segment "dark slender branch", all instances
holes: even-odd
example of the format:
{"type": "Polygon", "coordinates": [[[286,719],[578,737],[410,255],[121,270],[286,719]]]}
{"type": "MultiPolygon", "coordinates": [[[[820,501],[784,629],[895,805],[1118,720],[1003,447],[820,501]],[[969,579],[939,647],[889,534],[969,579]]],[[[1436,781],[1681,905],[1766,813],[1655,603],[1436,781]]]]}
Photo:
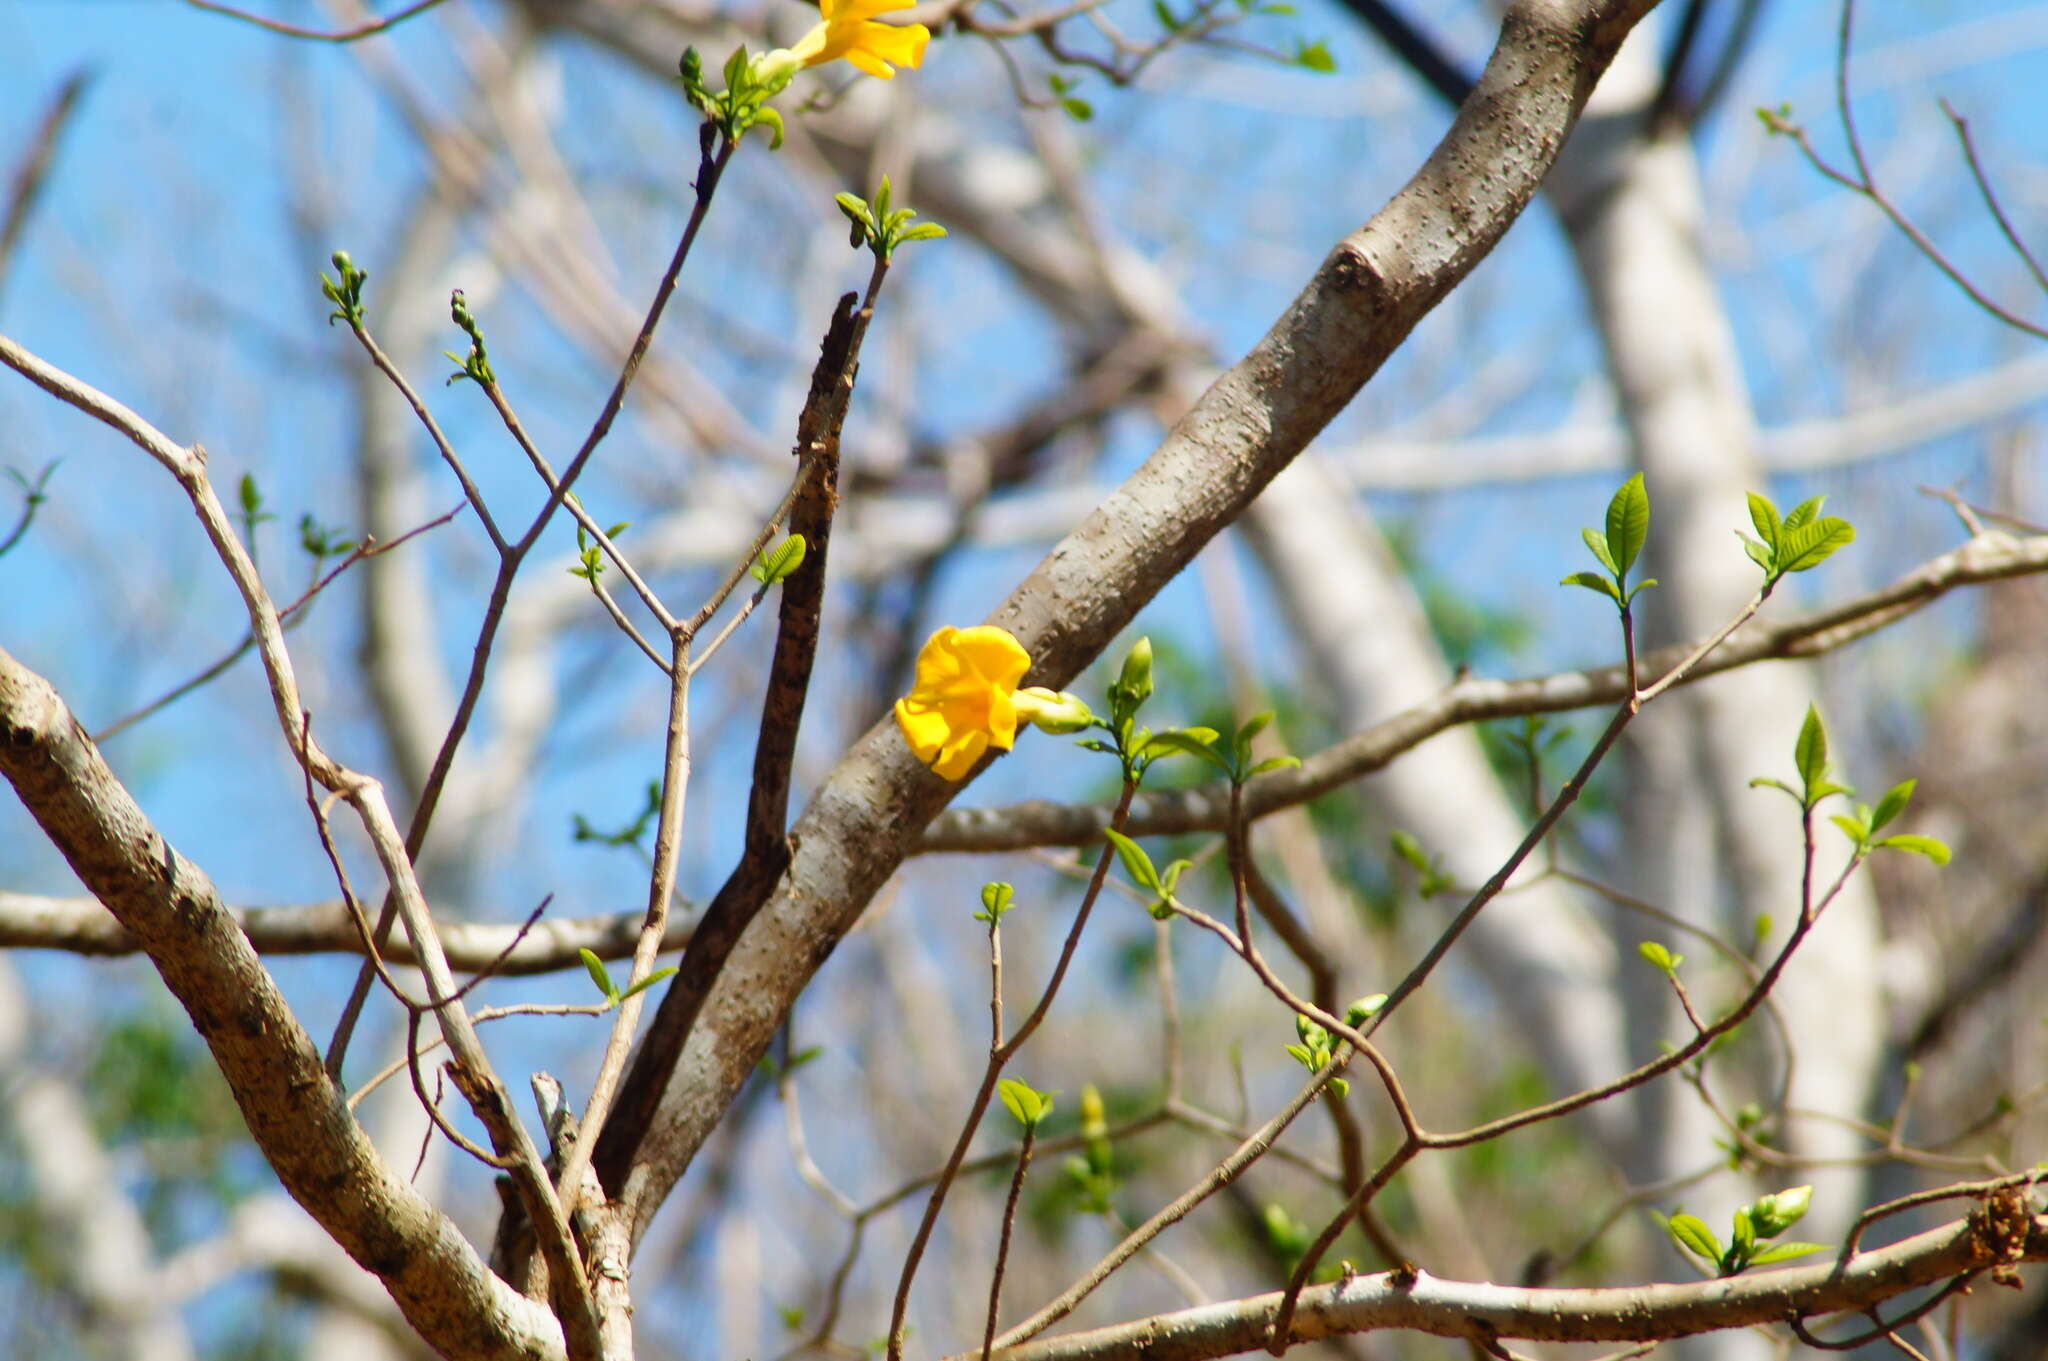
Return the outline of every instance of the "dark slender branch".
{"type": "Polygon", "coordinates": [[[1358,18],[1444,103],[1454,108],[1462,105],[1474,89],[1475,81],[1449,54],[1446,50],[1398,9],[1382,0],[1340,0],[1358,18]]]}
{"type": "Polygon", "coordinates": [[[43,114],[10,180],[4,213],[0,213],[0,287],[4,287],[13,256],[49,176],[64,128],[69,124],[95,74],[89,69],[79,69],[63,81],[43,114]]]}
{"type": "Polygon", "coordinates": [[[1016,1214],[1031,1156],[1037,1127],[1033,1124],[1025,1127],[1003,1213],[997,1254],[992,1273],[981,1358],[987,1361],[992,1350],[1000,1306],[1002,1286],[1013,1235],[1016,1214]]]}
{"type": "Polygon", "coordinates": [[[796,457],[811,463],[807,477],[800,474],[790,517],[791,533],[804,535],[808,549],[802,566],[782,583],[778,630],[757,739],[741,859],[704,913],[618,1093],[615,1115],[598,1137],[593,1164],[603,1185],[615,1195],[623,1186],[702,1005],[746,927],[767,900],[789,862],[787,822],[791,766],[818,643],[831,524],[837,500],[839,442],[855,382],[861,346],[873,315],[873,303],[886,267],[878,262],[863,306],[856,309],[854,294],[842,297],[823,342],[797,432],[796,457]]]}
{"type": "Polygon", "coordinates": [[[1677,112],[1681,121],[1685,121],[1681,94],[1686,66],[1697,42],[1701,25],[1709,0],[1687,0],[1670,47],[1665,56],[1658,90],[1652,102],[1647,122],[1651,132],[1664,128],[1677,112]]]}

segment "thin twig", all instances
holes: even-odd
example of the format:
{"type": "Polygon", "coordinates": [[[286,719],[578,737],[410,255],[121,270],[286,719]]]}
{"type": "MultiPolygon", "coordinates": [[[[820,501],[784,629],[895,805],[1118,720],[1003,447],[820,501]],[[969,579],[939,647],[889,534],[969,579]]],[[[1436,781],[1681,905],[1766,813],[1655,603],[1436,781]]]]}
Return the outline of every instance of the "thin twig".
{"type": "Polygon", "coordinates": [[[419,14],[438,6],[444,0],[419,0],[388,16],[368,21],[351,28],[330,31],[308,28],[254,14],[215,0],[184,0],[191,7],[238,20],[284,36],[329,43],[346,44],[383,32],[419,14]]]}

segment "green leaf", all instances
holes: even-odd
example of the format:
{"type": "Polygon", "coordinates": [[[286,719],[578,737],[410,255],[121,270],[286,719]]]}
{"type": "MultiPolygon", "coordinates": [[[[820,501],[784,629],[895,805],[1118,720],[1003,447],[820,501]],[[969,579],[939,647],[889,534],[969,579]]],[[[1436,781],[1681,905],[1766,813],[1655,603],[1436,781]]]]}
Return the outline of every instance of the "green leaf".
{"type": "Polygon", "coordinates": [[[1420,844],[1413,835],[1397,829],[1391,833],[1390,839],[1391,847],[1396,855],[1417,870],[1426,873],[1431,869],[1429,858],[1420,844]]]}
{"type": "Polygon", "coordinates": [[[1874,844],[1879,847],[1922,855],[1938,866],[1944,866],[1950,863],[1953,854],[1946,844],[1934,837],[1912,834],[1902,834],[1883,838],[1874,844]]]}
{"type": "Polygon", "coordinates": [[[807,556],[807,543],[803,534],[791,534],[779,544],[763,552],[750,568],[750,573],[764,588],[780,584],[801,567],[807,556]]]}
{"type": "Polygon", "coordinates": [[[1684,956],[1675,954],[1662,944],[1651,941],[1639,943],[1638,952],[1645,960],[1668,976],[1675,976],[1678,966],[1683,962],[1684,956]]]}
{"type": "Polygon", "coordinates": [[[1323,39],[1312,42],[1298,42],[1294,58],[1297,64],[1308,70],[1324,74],[1334,73],[1338,68],[1323,39]]]}
{"type": "Polygon", "coordinates": [[[1800,799],[1801,795],[1784,782],[1772,777],[1754,777],[1749,782],[1749,788],[1772,788],[1783,792],[1796,799],[1800,799]]]}
{"type": "Polygon", "coordinates": [[[1276,713],[1272,710],[1266,710],[1247,719],[1233,734],[1232,743],[1236,764],[1240,769],[1244,768],[1249,758],[1252,743],[1273,721],[1276,713]]]}
{"type": "Polygon", "coordinates": [[[1680,1247],[1719,1266],[1723,1258],[1723,1248],[1718,1239],[1703,1221],[1691,1214],[1674,1214],[1664,1223],[1668,1234],[1680,1247]]]}
{"type": "Polygon", "coordinates": [[[1559,585],[1576,585],[1603,594],[1619,606],[1623,603],[1621,592],[1611,579],[1589,571],[1582,571],[1567,575],[1560,580],[1559,585]]]}
{"type": "Polygon", "coordinates": [[[994,881],[983,885],[979,895],[984,911],[974,914],[974,919],[994,924],[1014,906],[1014,888],[1008,882],[994,881]]]}
{"type": "Polygon", "coordinates": [[[1650,512],[1643,474],[1638,471],[1615,492],[1606,511],[1606,542],[1612,554],[1617,576],[1625,577],[1637,558],[1646,540],[1650,512]]]}
{"type": "Polygon", "coordinates": [[[639,982],[626,989],[621,995],[620,1001],[630,998],[652,987],[678,972],[675,966],[668,966],[654,971],[639,982]]]}
{"type": "Polygon", "coordinates": [[[1828,747],[1825,729],[1816,707],[1810,704],[1795,744],[1795,763],[1811,798],[1811,791],[1826,775],[1828,747]]]}
{"type": "Polygon", "coordinates": [[[1771,550],[1773,558],[1780,543],[1781,523],[1774,505],[1767,497],[1751,492],[1746,494],[1750,517],[1764,545],[1771,550]]]}
{"type": "Polygon", "coordinates": [[[1782,530],[1789,531],[1798,528],[1816,519],[1827,497],[1823,494],[1808,499],[1786,514],[1781,523],[1782,530]]]}
{"type": "Polygon", "coordinates": [[[1152,11],[1161,28],[1169,33],[1177,32],[1181,26],[1181,21],[1168,7],[1163,0],[1153,0],[1152,11]]]}
{"type": "Polygon", "coordinates": [[[1158,873],[1146,852],[1134,840],[1112,829],[1105,829],[1104,835],[1112,842],[1128,876],[1140,886],[1156,893],[1161,888],[1158,873]]]}
{"type": "Polygon", "coordinates": [[[784,1075],[791,1074],[820,1056],[824,1051],[824,1045],[813,1045],[801,1049],[789,1056],[782,1069],[784,1075]]]}
{"type": "Polygon", "coordinates": [[[1729,1260],[1747,1262],[1754,1252],[1757,1236],[1754,1218],[1748,1206],[1733,1211],[1732,1224],[1733,1240],[1728,1258],[1722,1265],[1729,1265],[1729,1260]]]}
{"type": "Polygon", "coordinates": [[[1802,572],[1814,568],[1841,548],[1854,541],[1856,531],[1847,521],[1833,517],[1828,517],[1785,531],[1776,562],[1777,569],[1782,572],[1802,572]]]}
{"type": "Polygon", "coordinates": [[[1388,993],[1377,993],[1359,998],[1350,1004],[1346,1011],[1345,1018],[1347,1025],[1357,1029],[1379,1012],[1385,1005],[1388,1000],[1388,993]]]}
{"type": "Polygon", "coordinates": [[[600,993],[610,1000],[618,1000],[618,993],[616,987],[612,981],[604,964],[596,954],[587,948],[580,948],[579,954],[588,974],[600,993]]]}
{"type": "Polygon", "coordinates": [[[919,241],[945,238],[949,233],[944,226],[936,223],[926,222],[914,226],[897,236],[896,244],[900,245],[919,241]]]}
{"type": "Polygon", "coordinates": [[[1738,530],[1737,535],[1743,542],[1747,556],[1767,573],[1772,571],[1773,552],[1770,548],[1738,530]]]}
{"type": "Polygon", "coordinates": [[[1635,597],[1643,591],[1659,585],[1659,580],[1655,578],[1646,578],[1628,591],[1624,600],[1625,605],[1631,603],[1635,597]]]}
{"type": "Polygon", "coordinates": [[[1252,767],[1246,774],[1247,779],[1275,770],[1300,767],[1302,763],[1299,757],[1291,755],[1281,755],[1264,759],[1252,767]]]}
{"type": "Polygon", "coordinates": [[[1829,1250],[1826,1245],[1795,1241],[1789,1241],[1767,1247],[1749,1259],[1749,1266],[1759,1266],[1794,1259],[1822,1251],[1829,1250]]]}
{"type": "Polygon", "coordinates": [[[772,107],[763,106],[753,111],[749,118],[749,126],[768,126],[771,138],[769,145],[770,151],[779,150],[785,139],[785,126],[780,112],[772,107]]]}
{"type": "Polygon", "coordinates": [[[1582,528],[1582,539],[1595,558],[1607,571],[1610,575],[1619,575],[1621,570],[1616,567],[1614,555],[1610,551],[1606,536],[1600,532],[1590,528],[1582,528]]]}
{"type": "Polygon", "coordinates": [[[1830,820],[1854,843],[1859,847],[1869,840],[1870,830],[1862,820],[1850,816],[1834,815],[1830,820]]]}
{"type": "Polygon", "coordinates": [[[1912,796],[1917,784],[1917,780],[1909,779],[1894,786],[1879,801],[1870,818],[1870,825],[1873,832],[1881,829],[1896,818],[1904,809],[1912,796]]]}
{"type": "Polygon", "coordinates": [[[1077,97],[1068,96],[1060,99],[1060,106],[1065,113],[1076,122],[1089,122],[1095,116],[1091,103],[1077,97]]]}
{"type": "Polygon", "coordinates": [[[1230,761],[1208,744],[1217,736],[1213,730],[1204,728],[1165,730],[1149,739],[1137,754],[1148,761],[1176,754],[1195,756],[1210,763],[1227,776],[1233,772],[1230,761]]]}
{"type": "Polygon", "coordinates": [[[1054,1094],[1037,1092],[1026,1083],[1016,1079],[1005,1078],[998,1081],[998,1094],[1005,1107],[1025,1130],[1033,1129],[1051,1112],[1054,1094]]]}

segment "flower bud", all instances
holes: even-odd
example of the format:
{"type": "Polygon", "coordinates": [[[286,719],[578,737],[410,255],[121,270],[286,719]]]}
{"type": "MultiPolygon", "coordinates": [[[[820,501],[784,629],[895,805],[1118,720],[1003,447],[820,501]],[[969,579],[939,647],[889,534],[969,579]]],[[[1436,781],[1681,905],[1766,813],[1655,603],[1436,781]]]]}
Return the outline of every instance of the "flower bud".
{"type": "Polygon", "coordinates": [[[1043,687],[1030,687],[1014,692],[1013,701],[1019,717],[1045,732],[1059,734],[1081,731],[1093,722],[1093,714],[1086,702],[1070,692],[1055,692],[1043,687]]]}
{"type": "Polygon", "coordinates": [[[1118,686],[1128,698],[1133,709],[1142,704],[1153,693],[1153,648],[1148,635],[1139,639],[1125,659],[1119,677],[1118,686]]]}
{"type": "Polygon", "coordinates": [[[1808,1212],[1814,1187],[1806,1185],[1785,1190],[1759,1198],[1750,1209],[1751,1218],[1758,1236],[1764,1238],[1773,1237],[1789,1228],[1808,1212]]]}

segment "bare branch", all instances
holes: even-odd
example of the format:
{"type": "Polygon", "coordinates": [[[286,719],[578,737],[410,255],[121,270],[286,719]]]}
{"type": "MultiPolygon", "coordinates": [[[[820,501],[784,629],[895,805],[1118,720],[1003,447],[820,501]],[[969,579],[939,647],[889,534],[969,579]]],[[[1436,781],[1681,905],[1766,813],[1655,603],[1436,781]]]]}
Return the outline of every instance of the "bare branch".
{"type": "MultiPolygon", "coordinates": [[[[1528,1289],[1441,1280],[1419,1271],[1357,1276],[1304,1291],[1288,1342],[1297,1343],[1341,1334],[1401,1328],[1488,1345],[1504,1338],[1577,1342],[1652,1341],[1869,1307],[1910,1290],[2009,1261],[1983,1211],[1857,1258],[1839,1269],[1830,1263],[1692,1283],[1597,1289],[1528,1289]]],[[[1201,1361],[1260,1349],[1278,1312],[1282,1292],[1271,1293],[1000,1349],[992,1361],[1108,1361],[1141,1353],[1151,1361],[1201,1361]]],[[[2032,1216],[2019,1225],[2024,1261],[2048,1261],[2048,1217],[2032,1216]]]]}

